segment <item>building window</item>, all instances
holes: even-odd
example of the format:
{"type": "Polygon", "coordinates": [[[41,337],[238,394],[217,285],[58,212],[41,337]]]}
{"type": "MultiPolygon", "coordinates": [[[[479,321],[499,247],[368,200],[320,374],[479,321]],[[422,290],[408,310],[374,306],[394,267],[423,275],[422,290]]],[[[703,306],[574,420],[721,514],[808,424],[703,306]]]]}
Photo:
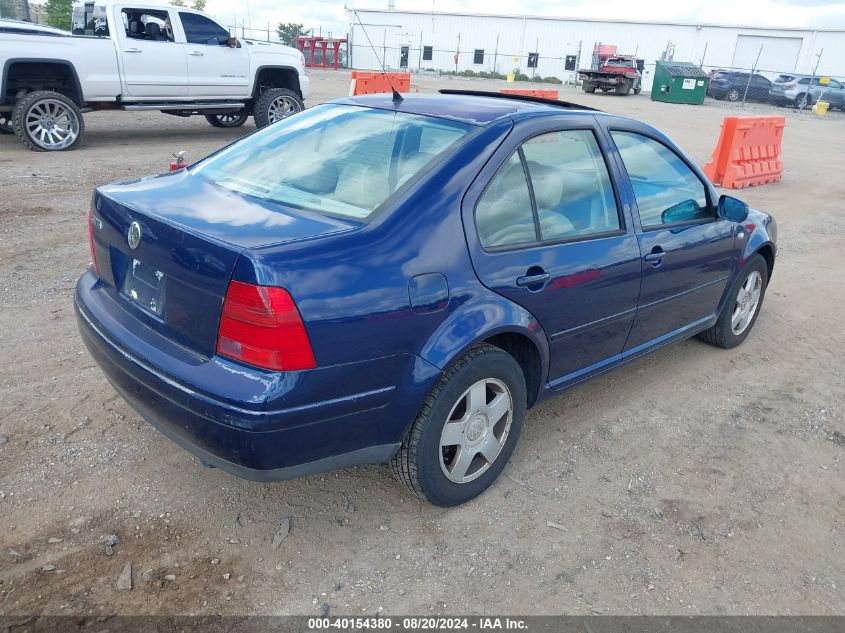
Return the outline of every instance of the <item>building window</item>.
{"type": "Polygon", "coordinates": [[[527,68],[537,68],[538,60],[538,53],[528,53],[527,68]]]}
{"type": "Polygon", "coordinates": [[[433,54],[433,47],[431,46],[424,46],[423,49],[423,54],[422,58],[424,61],[428,61],[432,60],[433,54]]]}
{"type": "Polygon", "coordinates": [[[484,49],[475,49],[474,51],[473,64],[484,64],[484,49]]]}

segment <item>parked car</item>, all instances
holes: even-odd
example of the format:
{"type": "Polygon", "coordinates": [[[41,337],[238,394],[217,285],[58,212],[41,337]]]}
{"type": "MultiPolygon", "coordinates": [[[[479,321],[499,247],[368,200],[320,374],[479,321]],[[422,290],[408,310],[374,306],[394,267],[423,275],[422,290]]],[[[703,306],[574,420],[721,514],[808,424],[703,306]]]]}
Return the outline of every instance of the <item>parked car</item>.
{"type": "Polygon", "coordinates": [[[716,99],[726,99],[733,102],[741,101],[744,96],[747,100],[762,101],[768,101],[771,81],[764,76],[754,73],[724,70],[720,70],[713,73],[707,91],[707,95],[716,99]]]}
{"type": "Polygon", "coordinates": [[[773,81],[770,92],[770,99],[780,105],[791,105],[798,109],[804,109],[811,106],[821,99],[829,103],[832,108],[845,109],[845,85],[836,79],[825,77],[813,77],[804,75],[788,74],[781,74],[773,81]]]}
{"type": "Polygon", "coordinates": [[[455,506],[483,492],[501,473],[519,438],[526,409],[574,385],[694,334],[723,349],[743,343],[757,319],[776,256],[776,226],[773,217],[717,192],[697,166],[660,132],[643,123],[570,104],[497,94],[452,91],[393,100],[387,95],[355,96],[314,107],[240,140],[179,171],[97,187],[88,217],[92,267],[77,281],[75,307],[83,341],[114,387],[144,418],[205,463],[253,480],[277,480],[364,463],[390,462],[397,477],[416,494],[439,506],[455,506]]]}
{"type": "Polygon", "coordinates": [[[143,3],[113,3],[100,0],[74,4],[73,15],[73,34],[26,27],[7,28],[0,39],[0,127],[14,131],[28,148],[39,151],[71,150],[78,145],[84,132],[83,110],[159,111],[178,116],[202,115],[215,127],[237,127],[253,116],[259,128],[303,109],[310,90],[301,51],[276,43],[237,39],[210,17],[190,8],[143,3]]]}

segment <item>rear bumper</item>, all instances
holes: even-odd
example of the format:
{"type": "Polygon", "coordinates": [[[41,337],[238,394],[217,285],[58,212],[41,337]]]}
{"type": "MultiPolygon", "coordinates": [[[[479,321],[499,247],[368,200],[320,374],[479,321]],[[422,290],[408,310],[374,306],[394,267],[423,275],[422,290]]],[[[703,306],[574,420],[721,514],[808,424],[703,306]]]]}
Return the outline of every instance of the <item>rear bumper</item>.
{"type": "Polygon", "coordinates": [[[393,357],[356,365],[351,374],[336,367],[288,374],[274,383],[274,375],[218,358],[183,363],[170,355],[171,364],[165,369],[147,359],[154,357],[139,332],[126,331],[104,308],[95,276],[88,272],[79,281],[74,302],[82,340],[117,392],[147,421],[173,441],[206,462],[242,478],[260,481],[280,480],[359,464],[387,462],[398,448],[407,425],[413,420],[420,402],[438,372],[429,371],[417,357],[393,357]],[[395,384],[332,398],[294,404],[297,393],[303,392],[310,398],[315,393],[331,394],[351,384],[372,387],[372,376],[391,374],[395,384]],[[243,402],[233,402],[233,394],[225,392],[249,374],[264,381],[267,392],[275,394],[262,401],[244,390],[243,402]],[[218,387],[222,395],[213,394],[209,387],[218,387]],[[396,397],[400,389],[407,397],[396,397]],[[354,383],[348,376],[359,376],[354,383]]]}

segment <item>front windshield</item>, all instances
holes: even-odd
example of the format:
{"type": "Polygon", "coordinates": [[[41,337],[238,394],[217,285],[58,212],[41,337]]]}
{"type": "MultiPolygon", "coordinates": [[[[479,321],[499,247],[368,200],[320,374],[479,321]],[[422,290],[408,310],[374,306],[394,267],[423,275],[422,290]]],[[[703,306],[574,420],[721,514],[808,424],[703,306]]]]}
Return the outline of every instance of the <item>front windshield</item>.
{"type": "Polygon", "coordinates": [[[198,164],[192,172],[228,189],[277,203],[358,219],[366,219],[401,186],[417,179],[429,164],[468,133],[474,126],[453,121],[387,110],[328,104],[315,107],[279,122],[237,143],[198,164]]]}

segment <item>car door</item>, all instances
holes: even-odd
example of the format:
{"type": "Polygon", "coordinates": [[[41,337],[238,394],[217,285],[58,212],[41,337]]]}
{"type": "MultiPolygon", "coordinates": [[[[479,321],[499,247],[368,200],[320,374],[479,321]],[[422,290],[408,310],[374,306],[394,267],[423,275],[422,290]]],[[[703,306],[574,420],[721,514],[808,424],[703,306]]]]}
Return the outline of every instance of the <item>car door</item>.
{"type": "Polygon", "coordinates": [[[464,201],[464,219],[475,272],[484,285],[527,309],[540,322],[548,337],[550,349],[549,378],[554,389],[594,372],[619,356],[633,321],[639,292],[640,278],[639,250],[627,210],[621,206],[612,171],[605,158],[606,142],[591,115],[572,115],[526,122],[509,137],[472,186],[464,201]]]}
{"type": "Polygon", "coordinates": [[[700,327],[714,317],[737,259],[735,243],[735,223],[716,218],[714,192],[701,175],[686,160],[664,141],[634,128],[615,127],[609,131],[623,168],[627,174],[635,208],[635,224],[642,257],[642,281],[638,310],[625,348],[626,352],[677,336],[700,327]]]}
{"type": "Polygon", "coordinates": [[[239,41],[234,47],[226,43],[230,41],[229,31],[204,15],[180,10],[179,15],[186,42],[185,47],[188,69],[189,95],[197,97],[210,97],[247,96],[249,88],[249,54],[239,41]]]}
{"type": "Polygon", "coordinates": [[[188,86],[187,82],[188,74],[184,48],[181,43],[176,42],[171,27],[174,11],[163,7],[158,9],[129,7],[113,7],[114,29],[119,49],[125,94],[128,100],[147,97],[152,98],[187,97],[188,86]]]}

